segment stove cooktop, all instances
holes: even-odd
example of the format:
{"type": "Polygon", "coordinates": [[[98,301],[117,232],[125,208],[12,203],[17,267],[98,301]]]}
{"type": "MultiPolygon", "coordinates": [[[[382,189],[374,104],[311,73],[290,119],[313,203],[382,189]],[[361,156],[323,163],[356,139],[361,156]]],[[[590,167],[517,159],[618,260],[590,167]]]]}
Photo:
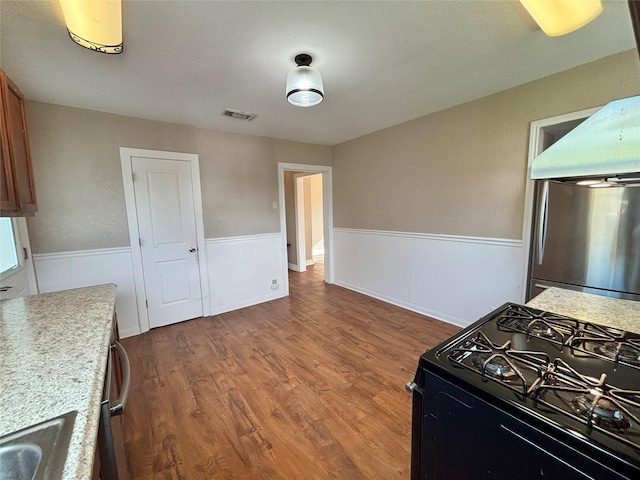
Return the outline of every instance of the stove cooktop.
{"type": "Polygon", "coordinates": [[[580,440],[594,444],[613,455],[624,457],[631,463],[640,467],[640,335],[594,324],[512,303],[508,303],[424,355],[421,361],[434,363],[449,374],[483,392],[500,403],[506,404],[580,440]]]}

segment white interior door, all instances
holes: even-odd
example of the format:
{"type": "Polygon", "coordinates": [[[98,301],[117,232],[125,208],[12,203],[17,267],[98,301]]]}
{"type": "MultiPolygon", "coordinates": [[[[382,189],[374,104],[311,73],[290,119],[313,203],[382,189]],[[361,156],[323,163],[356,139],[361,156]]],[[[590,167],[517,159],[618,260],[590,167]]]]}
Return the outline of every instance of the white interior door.
{"type": "Polygon", "coordinates": [[[26,223],[24,218],[13,218],[2,217],[0,221],[0,300],[19,297],[37,293],[37,288],[26,223]]]}
{"type": "Polygon", "coordinates": [[[203,310],[193,190],[191,164],[187,161],[142,157],[131,157],[136,210],[137,214],[149,324],[153,328],[203,316],[203,310]]]}

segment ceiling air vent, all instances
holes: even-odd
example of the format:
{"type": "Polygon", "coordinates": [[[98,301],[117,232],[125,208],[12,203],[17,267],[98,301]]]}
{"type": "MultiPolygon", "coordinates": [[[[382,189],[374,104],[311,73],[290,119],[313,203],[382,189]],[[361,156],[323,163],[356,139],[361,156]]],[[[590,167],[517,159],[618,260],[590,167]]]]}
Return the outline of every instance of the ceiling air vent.
{"type": "Polygon", "coordinates": [[[222,111],[221,115],[233,118],[249,121],[253,119],[258,115],[255,114],[226,108],[222,111]]]}

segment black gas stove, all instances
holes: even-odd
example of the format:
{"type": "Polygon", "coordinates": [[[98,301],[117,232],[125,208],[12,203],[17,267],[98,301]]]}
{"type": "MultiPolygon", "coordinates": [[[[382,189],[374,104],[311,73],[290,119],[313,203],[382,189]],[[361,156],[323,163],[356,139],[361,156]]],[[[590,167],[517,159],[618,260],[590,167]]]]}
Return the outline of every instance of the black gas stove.
{"type": "Polygon", "coordinates": [[[640,335],[590,323],[516,304],[508,303],[421,356],[414,382],[407,386],[413,392],[412,479],[550,478],[621,479],[640,479],[640,335]]]}

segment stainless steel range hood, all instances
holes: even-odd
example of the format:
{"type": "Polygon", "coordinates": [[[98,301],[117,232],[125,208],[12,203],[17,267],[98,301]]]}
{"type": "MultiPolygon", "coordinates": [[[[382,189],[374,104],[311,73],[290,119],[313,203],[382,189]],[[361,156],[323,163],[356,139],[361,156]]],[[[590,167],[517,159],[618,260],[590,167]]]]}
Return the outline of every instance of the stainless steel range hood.
{"type": "Polygon", "coordinates": [[[640,183],[640,95],[610,102],[554,144],[532,160],[531,179],[549,179],[575,182],[579,180],[590,179],[608,180],[617,184],[632,183],[640,183]]]}

